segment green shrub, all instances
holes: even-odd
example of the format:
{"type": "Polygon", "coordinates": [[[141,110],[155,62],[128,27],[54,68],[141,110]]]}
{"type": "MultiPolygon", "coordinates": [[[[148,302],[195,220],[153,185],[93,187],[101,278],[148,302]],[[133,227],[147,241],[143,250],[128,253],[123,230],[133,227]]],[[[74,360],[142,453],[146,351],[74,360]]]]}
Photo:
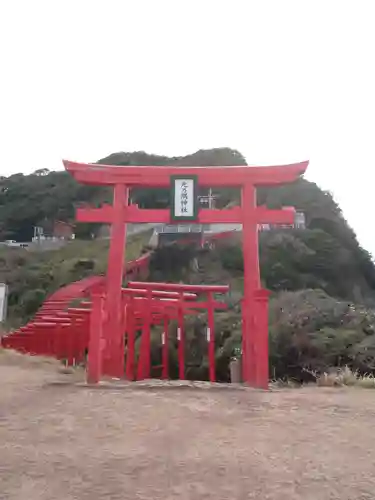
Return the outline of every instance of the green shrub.
{"type": "Polygon", "coordinates": [[[179,281],[185,278],[186,273],[189,269],[192,260],[196,254],[196,250],[193,245],[183,246],[176,244],[170,244],[156,249],[151,256],[149,268],[150,277],[150,281],[179,281]]]}
{"type": "Polygon", "coordinates": [[[222,266],[226,269],[234,271],[243,271],[244,267],[243,266],[243,254],[241,246],[231,245],[225,245],[218,247],[218,251],[222,266]]]}
{"type": "Polygon", "coordinates": [[[358,370],[362,373],[373,373],[375,366],[375,336],[373,332],[375,321],[375,316],[372,311],[333,298],[321,291],[307,290],[298,292],[284,292],[276,296],[271,300],[270,309],[270,355],[271,373],[274,378],[292,377],[300,381],[311,379],[311,372],[323,373],[329,371],[333,367],[348,365],[352,370],[358,370]]]}
{"type": "MultiPolygon", "coordinates": [[[[375,318],[373,312],[362,307],[357,307],[347,302],[334,299],[321,290],[307,290],[298,292],[282,292],[270,298],[269,338],[270,379],[291,379],[297,382],[315,381],[317,376],[331,372],[333,368],[346,367],[359,375],[375,374],[375,336],[374,332],[375,318]]],[[[230,359],[241,344],[242,326],[240,308],[236,305],[228,310],[215,314],[215,359],[217,381],[229,382],[229,367],[230,359]]],[[[202,314],[197,317],[188,319],[185,323],[186,337],[186,377],[208,380],[208,354],[206,336],[206,316],[202,314]]],[[[170,324],[170,351],[171,377],[176,378],[178,374],[176,324],[170,324]]],[[[161,364],[160,332],[153,339],[152,358],[155,365],[161,364]]]]}
{"type": "Polygon", "coordinates": [[[31,315],[40,307],[45,299],[46,295],[45,291],[41,289],[34,290],[30,290],[26,291],[22,298],[21,306],[23,310],[25,315],[29,317],[31,315]]]}

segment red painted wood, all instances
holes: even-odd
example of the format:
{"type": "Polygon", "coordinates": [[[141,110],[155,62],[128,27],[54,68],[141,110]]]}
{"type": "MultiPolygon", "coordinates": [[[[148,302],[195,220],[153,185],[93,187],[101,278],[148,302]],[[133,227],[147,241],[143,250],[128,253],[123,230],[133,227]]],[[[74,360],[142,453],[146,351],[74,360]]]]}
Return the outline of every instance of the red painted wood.
{"type": "MultiPolygon", "coordinates": [[[[121,217],[123,223],[160,223],[169,224],[174,223],[172,222],[169,209],[141,209],[133,205],[123,210],[121,217]]],[[[243,212],[240,207],[234,207],[230,209],[200,209],[196,222],[200,224],[220,223],[237,224],[243,223],[243,212]]],[[[293,224],[294,220],[295,212],[291,207],[275,210],[259,206],[250,214],[252,219],[258,224],[293,224]]],[[[79,222],[90,223],[98,222],[107,224],[111,224],[115,217],[115,211],[113,207],[109,205],[105,205],[99,208],[81,208],[77,209],[77,219],[79,222]]]]}
{"type": "Polygon", "coordinates": [[[106,287],[106,299],[105,308],[108,316],[104,326],[104,335],[108,342],[105,354],[106,360],[106,370],[108,374],[117,377],[122,377],[124,373],[124,357],[120,350],[122,343],[123,333],[119,319],[122,309],[122,284],[125,266],[126,230],[126,226],[122,220],[122,213],[128,202],[129,188],[121,184],[116,184],[114,188],[113,208],[114,212],[111,229],[111,237],[108,261],[106,287]]]}
{"type": "MultiPolygon", "coordinates": [[[[171,217],[169,209],[141,209],[136,206],[132,205],[122,212],[121,216],[123,223],[162,223],[167,224],[172,223],[171,217]]],[[[242,214],[239,207],[234,207],[231,209],[225,209],[221,210],[211,209],[203,209],[199,211],[198,217],[196,222],[201,224],[216,223],[242,223],[242,214]]],[[[108,224],[112,223],[114,216],[114,208],[109,205],[105,205],[99,208],[79,208],[77,211],[77,221],[88,223],[99,222],[108,224]]]]}
{"type": "MultiPolygon", "coordinates": [[[[305,171],[308,162],[286,166],[266,167],[111,167],[97,165],[88,165],[65,162],[65,166],[77,180],[87,183],[111,185],[118,194],[123,189],[124,197],[114,196],[114,207],[105,207],[100,211],[83,211],[83,216],[97,222],[96,218],[105,217],[112,225],[112,239],[107,278],[91,277],[70,285],[56,292],[47,300],[38,313],[35,321],[1,339],[2,345],[34,354],[44,353],[74,362],[82,359],[89,340],[89,325],[87,314],[68,309],[72,299],[85,296],[89,290],[106,295],[105,310],[101,312],[101,321],[106,320],[104,334],[106,340],[111,342],[111,347],[106,349],[107,363],[102,366],[104,374],[123,374],[123,335],[129,324],[129,315],[125,314],[124,294],[121,290],[122,277],[125,273],[123,262],[126,235],[124,221],[136,222],[169,221],[169,211],[144,211],[135,206],[127,207],[127,191],[130,186],[168,186],[172,174],[197,175],[201,186],[238,186],[243,188],[242,206],[227,210],[200,210],[199,220],[204,223],[225,222],[242,222],[244,226],[243,236],[244,244],[245,289],[243,311],[244,381],[260,387],[267,387],[268,353],[266,302],[260,301],[257,294],[260,288],[256,225],[261,223],[282,224],[292,224],[294,216],[291,209],[275,210],[255,206],[255,186],[280,184],[293,181],[305,171]],[[61,322],[61,318],[67,318],[67,323],[61,322]],[[43,319],[49,320],[43,326],[43,319]]],[[[152,322],[161,322],[164,314],[171,319],[187,314],[195,314],[203,307],[208,307],[206,302],[198,304],[192,299],[185,298],[180,301],[174,297],[165,297],[153,295],[150,316],[152,322]]],[[[134,278],[147,267],[151,254],[147,254],[126,265],[126,272],[134,278]]],[[[139,291],[132,306],[135,321],[143,326],[144,299],[139,291]]],[[[181,291],[195,293],[192,289],[175,287],[153,290],[180,293],[181,291]]],[[[215,309],[224,306],[215,301],[215,309]]],[[[209,292],[199,289],[198,295],[209,292]]],[[[221,235],[215,235],[212,240],[218,239],[221,235]]],[[[86,304],[85,308],[90,308],[92,304],[86,304]]],[[[217,293],[225,293],[225,289],[217,293]]]]}
{"type": "Polygon", "coordinates": [[[168,316],[164,316],[163,320],[163,326],[162,359],[162,378],[164,379],[168,379],[169,377],[169,320],[168,316]]]}
{"type": "Polygon", "coordinates": [[[178,291],[198,293],[212,292],[215,293],[225,293],[229,291],[229,285],[198,285],[174,283],[150,282],[145,282],[129,281],[128,286],[134,289],[140,288],[157,290],[174,291],[178,291]]]}
{"type": "Polygon", "coordinates": [[[136,320],[133,309],[132,299],[130,296],[129,303],[131,313],[127,315],[126,320],[126,331],[127,335],[126,342],[127,340],[126,357],[126,378],[131,381],[134,380],[135,374],[135,346],[136,320]]]}
{"type": "Polygon", "coordinates": [[[254,303],[254,292],[260,288],[260,276],[258,250],[258,231],[257,224],[251,219],[251,211],[256,207],[256,192],[254,186],[247,182],[242,189],[242,209],[244,214],[243,231],[244,278],[244,294],[242,311],[243,323],[242,333],[243,351],[243,380],[250,385],[255,385],[255,377],[257,360],[254,349],[254,338],[256,337],[254,317],[255,310],[254,303]]]}
{"type": "MultiPolygon", "coordinates": [[[[138,288],[122,288],[122,295],[143,296],[148,296],[150,292],[150,287],[146,287],[142,289],[138,288]]],[[[179,298],[180,294],[178,292],[158,290],[151,290],[151,296],[157,298],[179,298]]],[[[184,293],[183,296],[184,300],[193,299],[197,298],[197,293],[184,293]]]]}
{"type": "Polygon", "coordinates": [[[290,207],[283,207],[282,209],[276,210],[268,209],[267,207],[259,206],[255,208],[253,214],[250,213],[250,215],[247,220],[251,220],[257,224],[293,224],[295,217],[295,210],[290,207]]]}
{"type": "MultiPolygon", "coordinates": [[[[177,299],[162,299],[153,301],[152,307],[154,311],[166,311],[171,312],[178,308],[182,308],[186,314],[195,310],[203,310],[207,309],[208,305],[208,301],[190,302],[182,302],[177,299]]],[[[143,313],[148,310],[148,302],[146,298],[142,297],[134,297],[134,312],[140,311],[143,313]]],[[[213,301],[214,308],[222,310],[227,308],[226,304],[222,303],[218,301],[213,301]]]]}
{"type": "Polygon", "coordinates": [[[268,389],[269,371],[269,361],[268,344],[269,340],[268,327],[268,303],[270,292],[267,290],[260,289],[255,294],[256,316],[257,327],[256,331],[257,335],[256,342],[257,359],[256,372],[256,386],[264,389],[268,389]]]}
{"type": "Polygon", "coordinates": [[[180,307],[178,308],[177,327],[178,354],[179,376],[179,380],[185,380],[185,341],[184,320],[184,316],[183,309],[180,307]]]}
{"type": "Polygon", "coordinates": [[[208,294],[208,304],[207,308],[208,316],[208,332],[209,336],[208,341],[208,348],[209,370],[209,378],[211,382],[216,382],[215,365],[215,336],[214,313],[214,303],[211,291],[208,294]]]}
{"type": "Polygon", "coordinates": [[[152,303],[152,290],[149,290],[147,298],[148,304],[146,311],[146,318],[144,324],[144,333],[146,341],[145,342],[145,378],[150,378],[151,374],[151,331],[152,317],[151,313],[152,303]]]}
{"type": "Polygon", "coordinates": [[[102,371],[102,346],[103,324],[103,308],[104,302],[102,296],[98,295],[92,297],[92,308],[90,322],[90,329],[89,350],[88,357],[87,382],[95,384],[99,382],[102,371]]]}
{"type": "Polygon", "coordinates": [[[263,167],[247,166],[206,166],[202,167],[148,166],[112,166],[80,163],[64,160],[65,169],[79,182],[90,184],[114,185],[120,183],[130,186],[150,186],[169,187],[171,175],[198,176],[200,185],[209,187],[216,186],[241,186],[248,182],[256,186],[277,185],[292,182],[306,171],[308,165],[308,161],[287,165],[263,167]]]}
{"type": "MultiPolygon", "coordinates": [[[[151,367],[150,359],[151,353],[150,354],[151,340],[151,325],[152,321],[151,306],[152,296],[150,290],[148,296],[145,300],[145,306],[143,310],[142,321],[142,333],[140,342],[139,357],[137,371],[137,380],[145,379],[150,377],[150,373],[151,367]]],[[[133,299],[134,304],[136,299],[133,299]]]]}

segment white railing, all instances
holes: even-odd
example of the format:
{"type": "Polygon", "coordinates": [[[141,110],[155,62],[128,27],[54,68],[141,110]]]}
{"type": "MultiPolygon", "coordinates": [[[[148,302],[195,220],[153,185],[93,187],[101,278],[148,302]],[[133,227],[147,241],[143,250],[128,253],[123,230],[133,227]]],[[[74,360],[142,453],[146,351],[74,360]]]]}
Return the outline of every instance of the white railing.
{"type": "Polygon", "coordinates": [[[204,225],[200,224],[173,224],[169,225],[165,225],[155,228],[155,229],[158,234],[161,233],[168,233],[172,234],[177,233],[192,233],[190,232],[199,233],[203,231],[204,231],[204,225]]]}

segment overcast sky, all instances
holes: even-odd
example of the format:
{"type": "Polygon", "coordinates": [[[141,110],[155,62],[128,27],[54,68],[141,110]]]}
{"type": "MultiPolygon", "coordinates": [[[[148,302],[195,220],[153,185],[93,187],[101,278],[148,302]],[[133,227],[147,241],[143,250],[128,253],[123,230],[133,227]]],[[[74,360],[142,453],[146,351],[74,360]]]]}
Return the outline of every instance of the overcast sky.
{"type": "Polygon", "coordinates": [[[0,173],[32,172],[39,168],[61,169],[61,158],[90,162],[116,151],[144,150],[151,153],[182,155],[203,148],[227,146],[239,149],[251,165],[279,164],[311,159],[307,177],[333,193],[362,244],[375,255],[375,234],[373,219],[375,117],[375,55],[375,1],[315,0],[280,1],[140,0],[53,0],[0,0],[0,173]]]}

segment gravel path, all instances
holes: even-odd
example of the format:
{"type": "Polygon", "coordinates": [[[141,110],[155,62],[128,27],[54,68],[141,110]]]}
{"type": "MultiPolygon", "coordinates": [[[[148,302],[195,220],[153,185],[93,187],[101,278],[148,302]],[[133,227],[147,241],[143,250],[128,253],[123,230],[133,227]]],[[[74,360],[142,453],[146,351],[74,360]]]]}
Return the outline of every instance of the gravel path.
{"type": "Polygon", "coordinates": [[[375,392],[361,389],[345,390],[308,388],[264,393],[248,390],[204,390],[188,388],[139,387],[133,388],[85,388],[72,384],[52,385],[53,380],[70,379],[70,375],[57,375],[55,366],[43,368],[2,364],[0,359],[0,498],[5,500],[96,500],[101,499],[198,500],[203,499],[348,500],[375,499],[375,439],[373,429],[375,413],[375,392]]]}

